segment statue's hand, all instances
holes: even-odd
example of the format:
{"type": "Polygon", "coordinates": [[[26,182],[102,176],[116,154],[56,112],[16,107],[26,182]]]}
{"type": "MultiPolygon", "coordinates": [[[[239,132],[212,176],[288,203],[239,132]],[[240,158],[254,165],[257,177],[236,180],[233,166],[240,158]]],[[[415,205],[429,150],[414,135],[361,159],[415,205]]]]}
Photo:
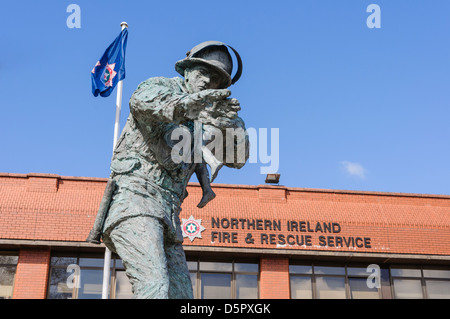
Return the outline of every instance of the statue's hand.
{"type": "Polygon", "coordinates": [[[224,89],[206,89],[208,90],[203,90],[199,92],[195,93],[189,95],[191,102],[195,104],[200,104],[204,106],[205,107],[217,101],[223,100],[230,96],[231,94],[230,90],[224,89]]]}
{"type": "Polygon", "coordinates": [[[185,104],[185,110],[188,118],[193,119],[197,119],[198,115],[206,108],[209,108],[219,101],[227,99],[231,94],[230,90],[224,89],[218,89],[220,90],[212,89],[207,89],[196,93],[190,94],[185,104]]]}
{"type": "Polygon", "coordinates": [[[239,101],[237,99],[233,98],[234,99],[227,99],[214,102],[213,105],[211,112],[210,112],[213,117],[225,117],[231,119],[235,119],[237,116],[237,112],[241,109],[239,101]]]}
{"type": "Polygon", "coordinates": [[[205,123],[217,123],[220,118],[220,122],[229,122],[226,120],[235,120],[238,116],[237,112],[241,109],[240,104],[238,100],[233,98],[234,99],[226,99],[213,102],[211,107],[207,107],[199,113],[199,120],[205,123]]]}

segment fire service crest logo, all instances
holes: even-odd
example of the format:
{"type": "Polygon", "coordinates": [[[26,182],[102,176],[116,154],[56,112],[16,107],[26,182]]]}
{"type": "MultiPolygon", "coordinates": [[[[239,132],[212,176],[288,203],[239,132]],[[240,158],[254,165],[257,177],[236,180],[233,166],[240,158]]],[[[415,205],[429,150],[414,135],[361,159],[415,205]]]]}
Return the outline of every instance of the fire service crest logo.
{"type": "Polygon", "coordinates": [[[112,84],[113,78],[118,74],[116,73],[118,72],[114,71],[115,65],[115,63],[111,64],[107,64],[105,69],[104,76],[103,80],[105,84],[105,86],[112,86],[112,84]]]}
{"type": "Polygon", "coordinates": [[[187,237],[189,238],[191,242],[196,238],[202,238],[200,233],[206,229],[201,224],[201,219],[196,219],[192,216],[191,215],[189,219],[182,219],[182,229],[183,237],[187,237]]]}

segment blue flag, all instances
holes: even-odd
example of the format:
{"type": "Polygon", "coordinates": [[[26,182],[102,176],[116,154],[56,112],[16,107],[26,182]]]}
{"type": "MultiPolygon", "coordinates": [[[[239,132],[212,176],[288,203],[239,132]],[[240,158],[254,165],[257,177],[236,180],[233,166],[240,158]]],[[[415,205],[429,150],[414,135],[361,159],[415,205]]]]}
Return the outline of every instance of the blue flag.
{"type": "Polygon", "coordinates": [[[125,78],[125,55],[127,42],[128,32],[127,28],[124,28],[117,38],[114,41],[106,50],[102,57],[96,64],[91,72],[92,86],[92,92],[94,96],[98,96],[99,94],[103,97],[109,96],[119,81],[125,78]]]}

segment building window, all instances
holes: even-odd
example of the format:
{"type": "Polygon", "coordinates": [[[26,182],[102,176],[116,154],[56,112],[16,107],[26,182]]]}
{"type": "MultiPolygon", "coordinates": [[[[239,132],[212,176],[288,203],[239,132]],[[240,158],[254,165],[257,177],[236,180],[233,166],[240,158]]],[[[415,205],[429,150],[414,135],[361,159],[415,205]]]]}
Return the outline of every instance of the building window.
{"type": "MultiPolygon", "coordinates": [[[[367,268],[361,267],[347,267],[346,270],[347,270],[348,286],[349,287],[348,292],[350,299],[377,299],[381,298],[381,293],[380,289],[368,287],[367,280],[371,273],[367,273],[367,268]]],[[[381,269],[381,277],[383,277],[383,273],[388,272],[387,269],[381,269]]],[[[380,282],[379,283],[381,286],[383,283],[383,278],[379,278],[380,282]]],[[[375,284],[374,282],[371,283],[375,284]]]]}
{"type": "Polygon", "coordinates": [[[433,299],[450,299],[450,270],[438,269],[423,269],[423,273],[425,284],[425,290],[428,298],[433,299]]]}
{"type": "Polygon", "coordinates": [[[393,295],[395,299],[423,299],[423,293],[421,275],[421,270],[412,268],[391,268],[391,274],[393,291],[393,295]]]}
{"type": "Polygon", "coordinates": [[[290,281],[290,291],[292,299],[376,299],[381,298],[381,292],[379,288],[370,288],[367,284],[367,279],[370,273],[366,272],[366,268],[357,267],[318,265],[289,265],[290,281]]]}
{"type": "Polygon", "coordinates": [[[0,299],[8,299],[12,298],[14,285],[14,280],[17,266],[18,258],[18,254],[9,252],[0,252],[0,299]]]}
{"type": "Polygon", "coordinates": [[[345,267],[315,266],[313,268],[315,277],[316,287],[316,298],[321,299],[346,299],[345,282],[345,267]]]}
{"type": "Polygon", "coordinates": [[[312,271],[312,266],[300,265],[289,265],[290,281],[290,291],[292,299],[313,299],[312,271]]]}
{"type": "Polygon", "coordinates": [[[132,286],[125,272],[121,259],[117,257],[115,260],[115,275],[113,279],[115,279],[113,283],[114,291],[114,299],[133,299],[132,286]]]}
{"type": "Polygon", "coordinates": [[[258,299],[258,281],[259,267],[258,263],[237,262],[233,261],[229,262],[222,262],[202,261],[197,260],[193,261],[188,261],[188,266],[193,287],[194,298],[199,299],[258,299]]]}
{"type": "Polygon", "coordinates": [[[380,269],[379,285],[369,285],[368,279],[372,272],[367,272],[367,268],[350,265],[337,266],[331,265],[299,265],[291,264],[289,268],[290,278],[290,291],[292,299],[372,299],[387,298],[406,299],[410,298],[417,299],[450,299],[450,270],[446,268],[441,268],[430,266],[423,267],[419,265],[411,266],[393,266],[380,269]]]}
{"type": "Polygon", "coordinates": [[[418,267],[414,268],[408,267],[391,267],[391,274],[392,286],[394,298],[403,299],[420,299],[424,298],[433,299],[450,299],[450,270],[446,269],[431,268],[425,267],[418,267]]]}
{"type": "MultiPolygon", "coordinates": [[[[104,260],[103,256],[82,254],[80,255],[56,255],[51,257],[49,283],[47,298],[50,299],[101,299],[102,295],[103,274],[104,260]]],[[[121,299],[132,297],[131,291],[131,287],[125,274],[121,260],[117,257],[113,256],[111,260],[111,273],[109,294],[109,298],[121,299]]]]}

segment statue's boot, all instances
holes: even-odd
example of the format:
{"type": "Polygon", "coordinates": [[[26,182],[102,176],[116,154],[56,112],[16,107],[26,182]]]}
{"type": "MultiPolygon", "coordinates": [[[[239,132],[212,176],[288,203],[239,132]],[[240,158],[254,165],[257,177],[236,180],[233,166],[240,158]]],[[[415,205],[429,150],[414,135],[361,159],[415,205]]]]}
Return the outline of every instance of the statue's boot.
{"type": "Polygon", "coordinates": [[[202,208],[204,207],[212,200],[216,197],[216,194],[211,190],[210,190],[204,194],[200,202],[197,206],[198,208],[202,208]]]}

